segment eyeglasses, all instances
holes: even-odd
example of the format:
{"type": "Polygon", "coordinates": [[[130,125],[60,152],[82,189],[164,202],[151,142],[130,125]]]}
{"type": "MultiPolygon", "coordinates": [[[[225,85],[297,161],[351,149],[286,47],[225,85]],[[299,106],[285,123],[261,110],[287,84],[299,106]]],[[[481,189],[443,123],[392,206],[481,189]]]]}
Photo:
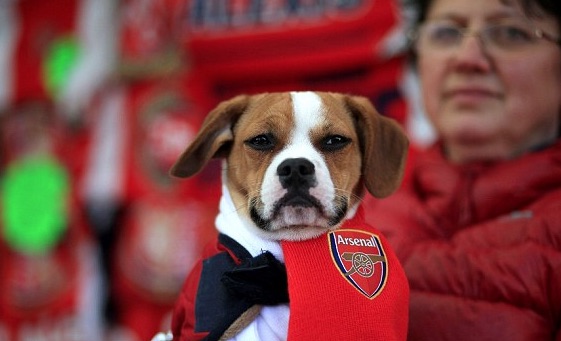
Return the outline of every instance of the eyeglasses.
{"type": "Polygon", "coordinates": [[[473,36],[478,38],[484,47],[503,51],[512,52],[524,50],[542,40],[561,45],[561,40],[539,29],[521,24],[500,24],[488,26],[476,31],[447,22],[427,22],[419,27],[419,29],[410,37],[413,40],[415,48],[420,51],[449,51],[461,46],[465,38],[469,36],[473,36]]]}

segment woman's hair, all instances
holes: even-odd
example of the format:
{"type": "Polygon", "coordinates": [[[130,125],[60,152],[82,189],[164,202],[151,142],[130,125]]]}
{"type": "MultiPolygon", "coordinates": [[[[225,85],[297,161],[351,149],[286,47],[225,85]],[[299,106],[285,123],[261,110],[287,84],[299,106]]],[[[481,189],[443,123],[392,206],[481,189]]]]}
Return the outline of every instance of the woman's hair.
{"type": "MultiPolygon", "coordinates": [[[[547,13],[555,18],[561,30],[561,0],[500,0],[506,2],[518,1],[526,15],[530,17],[534,16],[538,16],[542,13],[547,13]]],[[[433,1],[434,0],[405,0],[405,2],[412,5],[416,14],[415,27],[425,21],[428,10],[433,1]]]]}

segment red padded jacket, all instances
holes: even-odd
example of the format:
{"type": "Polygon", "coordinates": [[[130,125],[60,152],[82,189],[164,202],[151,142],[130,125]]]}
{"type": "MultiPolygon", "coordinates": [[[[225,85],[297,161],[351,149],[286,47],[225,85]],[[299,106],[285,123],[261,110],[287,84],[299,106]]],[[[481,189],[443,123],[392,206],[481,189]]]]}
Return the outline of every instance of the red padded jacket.
{"type": "Polygon", "coordinates": [[[377,201],[369,196],[365,205],[368,221],[377,226],[388,237],[403,265],[410,283],[411,293],[409,332],[408,340],[510,340],[561,340],[561,140],[554,145],[507,162],[457,166],[451,165],[443,158],[438,145],[427,151],[416,154],[409,167],[410,173],[402,189],[389,198],[377,201]]]}

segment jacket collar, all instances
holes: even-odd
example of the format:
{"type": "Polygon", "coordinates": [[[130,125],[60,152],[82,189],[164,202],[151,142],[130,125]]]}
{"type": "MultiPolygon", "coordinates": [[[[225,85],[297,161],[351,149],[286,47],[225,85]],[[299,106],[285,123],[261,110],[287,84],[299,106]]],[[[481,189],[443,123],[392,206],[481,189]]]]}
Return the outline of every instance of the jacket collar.
{"type": "Polygon", "coordinates": [[[501,162],[492,162],[463,165],[452,165],[445,160],[439,145],[433,146],[426,154],[424,158],[418,158],[412,174],[412,186],[432,216],[440,220],[439,223],[454,226],[463,226],[506,214],[515,213],[525,210],[527,206],[545,193],[561,187],[561,140],[548,148],[533,152],[513,160],[501,162]]]}

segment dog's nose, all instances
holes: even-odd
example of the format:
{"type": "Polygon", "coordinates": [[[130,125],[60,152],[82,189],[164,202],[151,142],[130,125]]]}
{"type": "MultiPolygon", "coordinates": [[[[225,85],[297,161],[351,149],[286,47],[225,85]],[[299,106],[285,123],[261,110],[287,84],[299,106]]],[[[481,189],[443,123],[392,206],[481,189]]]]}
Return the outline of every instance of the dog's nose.
{"type": "Polygon", "coordinates": [[[284,160],[278,167],[277,172],[281,185],[285,188],[289,189],[294,188],[301,188],[303,187],[308,188],[316,186],[315,167],[310,161],[304,158],[293,158],[284,160]]]}

